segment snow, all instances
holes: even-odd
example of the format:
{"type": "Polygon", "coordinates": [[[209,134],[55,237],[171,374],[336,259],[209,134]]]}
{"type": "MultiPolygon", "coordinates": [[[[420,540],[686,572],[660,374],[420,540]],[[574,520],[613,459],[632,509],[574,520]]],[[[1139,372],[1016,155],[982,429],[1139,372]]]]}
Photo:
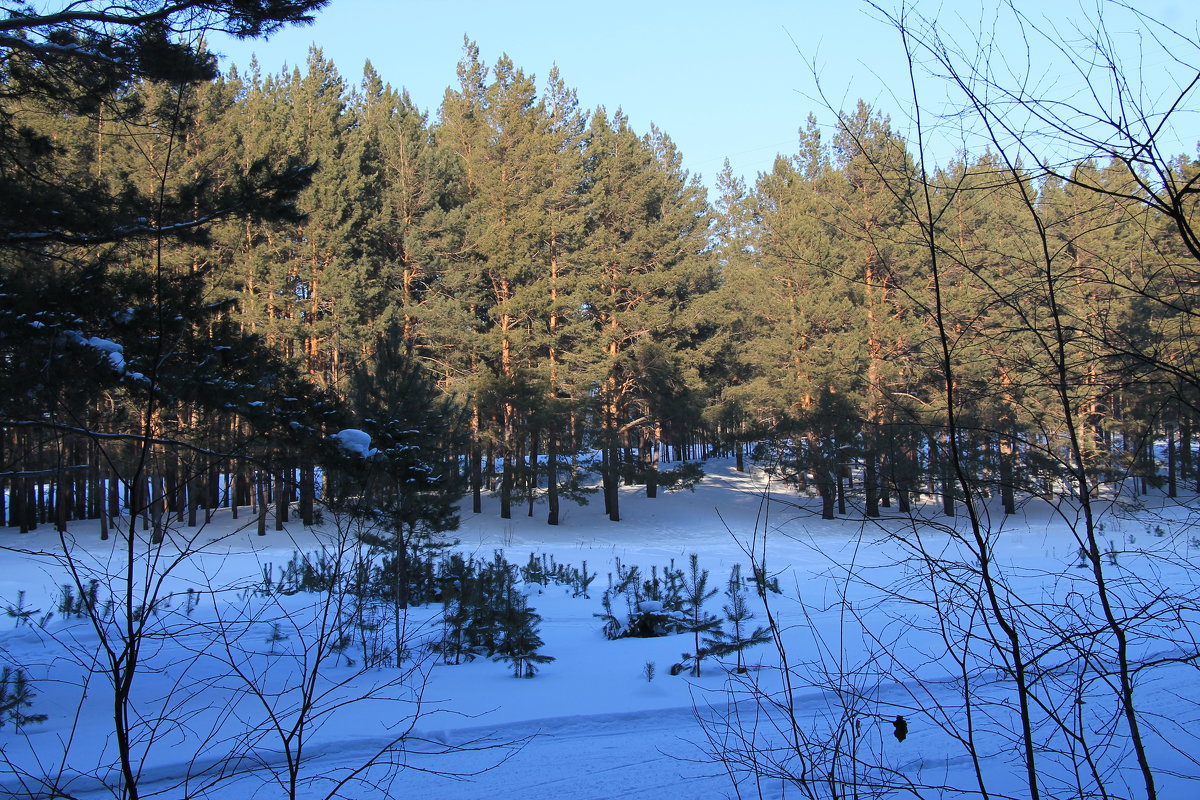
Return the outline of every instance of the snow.
{"type": "Polygon", "coordinates": [[[364,431],[356,429],[345,429],[330,436],[342,449],[351,454],[364,458],[369,458],[377,454],[378,450],[370,447],[372,437],[364,431]]]}
{"type": "MultiPolygon", "coordinates": [[[[531,680],[515,679],[509,666],[484,660],[453,666],[417,658],[408,672],[336,662],[325,674],[325,714],[306,743],[300,797],[325,796],[330,784],[412,725],[411,745],[394,773],[379,767],[370,779],[389,785],[394,796],[440,798],[601,798],[794,797],[802,793],[772,778],[735,787],[711,751],[749,744],[762,756],[787,736],[755,701],[755,690],[779,691],[779,653],[769,644],[746,651],[746,675],[706,660],[700,678],[667,673],[692,646],[690,635],[608,641],[601,635],[600,598],[618,564],[683,568],[694,552],[719,590],[736,562],[749,574],[748,550],[763,555],[782,592],[767,595],[798,677],[791,694],[800,730],[817,742],[850,726],[862,732],[863,754],[921,784],[972,787],[973,768],[950,729],[937,727],[939,707],[951,716],[961,699],[946,653],[981,629],[948,583],[931,582],[912,546],[919,540],[928,553],[958,556],[961,545],[931,499],[923,520],[820,520],[816,501],[782,489],[764,503],[762,473],[741,474],[724,462],[712,462],[698,489],[646,499],[631,487],[622,488],[622,523],[609,523],[600,504],[564,506],[560,526],[544,525],[545,506],[507,521],[498,517],[498,502],[487,497],[482,515],[463,509],[458,551],[486,559],[499,549],[517,566],[536,553],[598,574],[585,599],[564,586],[524,584],[541,621],[542,652],[556,657],[531,680]],[[931,602],[946,600],[943,618],[961,626],[940,639],[931,602]],[[910,729],[904,743],[893,739],[892,719],[904,714],[910,729]],[[412,690],[424,683],[423,706],[415,720],[412,690]],[[371,695],[343,708],[337,703],[346,696],[371,695]]],[[[235,522],[223,510],[206,528],[173,528],[163,550],[139,545],[140,564],[194,550],[171,575],[174,605],[155,620],[139,679],[138,712],[176,720],[144,747],[144,787],[181,797],[179,780],[213,766],[238,731],[258,737],[241,774],[196,797],[282,796],[281,786],[263,782],[263,774],[283,771],[279,741],[264,722],[263,706],[230,666],[274,691],[267,699],[282,719],[295,701],[300,656],[322,611],[318,594],[263,597],[253,591],[266,567],[276,571],[295,555],[338,546],[334,521],[316,530],[292,524],[259,538],[249,512],[235,522]]],[[[82,621],[57,614],[44,627],[1,618],[0,657],[27,670],[37,693],[29,712],[48,714],[46,722],[0,727],[0,745],[13,770],[0,772],[0,794],[24,796],[17,771],[41,768],[73,776],[74,797],[99,798],[114,777],[101,754],[113,752],[102,675],[83,685],[98,634],[82,621]]],[[[1076,568],[1078,544],[1063,514],[1033,501],[1006,520],[995,514],[997,561],[1012,589],[1057,625],[1093,613],[1088,571],[1076,568]]],[[[1192,530],[1193,496],[1178,502],[1153,497],[1148,508],[1105,507],[1114,594],[1133,609],[1150,586],[1192,592],[1200,544],[1192,530]]],[[[1138,679],[1161,797],[1197,797],[1195,669],[1187,664],[1164,664],[1138,679]]],[[[27,535],[0,529],[0,606],[45,612],[56,609],[65,575],[57,535],[45,524],[27,535]]],[[[1014,756],[1010,683],[981,657],[973,672],[985,771],[995,796],[1023,794],[1022,774],[1014,756]]],[[[1200,631],[1194,609],[1157,614],[1147,606],[1144,636],[1134,644],[1171,657],[1200,631]]],[[[77,524],[69,537],[80,570],[104,570],[122,556],[119,536],[102,543],[93,525],[77,524]]],[[[1041,694],[1100,717],[1111,708],[1103,681],[1081,684],[1061,675],[1062,687],[1041,694]],[[1086,692],[1075,707],[1070,689],[1086,692]]],[[[1126,742],[1102,740],[1114,796],[1140,796],[1138,775],[1126,742]]],[[[405,621],[412,643],[437,635],[437,609],[412,609],[405,621]]],[[[368,434],[349,428],[334,435],[344,450],[367,458],[372,451],[368,434]]],[[[380,797],[350,782],[341,797],[380,797]]],[[[1045,754],[1047,775],[1071,778],[1045,754]]],[[[766,622],[765,611],[750,592],[756,625],[766,622]]],[[[1102,631],[1095,634],[1097,660],[1105,654],[1102,631]]],[[[724,599],[719,594],[708,605],[717,614],[724,599]]]]}
{"type": "Polygon", "coordinates": [[[74,330],[63,330],[62,335],[65,340],[78,345],[92,348],[104,354],[114,369],[118,372],[124,372],[126,365],[122,345],[111,340],[96,336],[86,337],[81,332],[74,330]]]}

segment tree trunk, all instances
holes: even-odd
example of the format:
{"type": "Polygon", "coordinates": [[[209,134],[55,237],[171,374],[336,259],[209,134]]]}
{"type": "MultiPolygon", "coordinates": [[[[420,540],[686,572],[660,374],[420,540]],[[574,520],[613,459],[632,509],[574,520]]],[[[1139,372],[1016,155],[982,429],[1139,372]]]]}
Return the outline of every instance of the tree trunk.
{"type": "Polygon", "coordinates": [[[998,438],[998,465],[1001,500],[1005,515],[1015,514],[1014,467],[1014,458],[1015,454],[1012,437],[1001,434],[998,438]]]}
{"type": "Polygon", "coordinates": [[[513,484],[514,472],[511,453],[505,452],[501,459],[500,511],[500,518],[505,519],[511,519],[512,515],[511,504],[511,499],[513,484]]]}
{"type": "Polygon", "coordinates": [[[254,505],[257,509],[257,536],[266,536],[267,493],[265,483],[267,473],[259,471],[255,483],[255,501],[254,505]]]}
{"type": "Polygon", "coordinates": [[[539,463],[538,464],[539,433],[536,429],[530,432],[530,446],[528,459],[529,469],[529,477],[527,482],[528,500],[528,511],[527,516],[533,517],[536,496],[538,485],[539,463]]]}
{"type": "Polygon", "coordinates": [[[840,480],[835,481],[832,475],[825,473],[815,473],[817,490],[822,502],[822,519],[831,520],[836,519],[835,508],[835,503],[839,494],[838,487],[840,480]]]}
{"type": "Polygon", "coordinates": [[[1168,497],[1173,498],[1177,498],[1177,456],[1175,434],[1175,429],[1173,425],[1167,425],[1167,438],[1168,478],[1168,497]]]}
{"type": "Polygon", "coordinates": [[[483,480],[482,449],[476,437],[474,435],[469,446],[470,470],[470,479],[472,494],[472,513],[479,514],[482,510],[482,484],[483,480]]]}
{"type": "Polygon", "coordinates": [[[874,439],[872,437],[864,457],[864,474],[863,481],[864,491],[865,513],[867,517],[875,518],[880,516],[879,503],[879,481],[877,459],[873,446],[874,439]]]}
{"type": "Polygon", "coordinates": [[[315,468],[309,455],[305,455],[300,469],[299,510],[303,527],[311,527],[315,521],[315,468]]]}
{"type": "Polygon", "coordinates": [[[646,497],[652,499],[657,497],[658,487],[658,455],[661,432],[661,422],[656,419],[653,436],[647,435],[642,441],[643,463],[646,479],[646,497]]]}
{"type": "Polygon", "coordinates": [[[280,531],[284,530],[284,526],[288,521],[288,491],[289,487],[287,482],[284,477],[285,471],[281,470],[278,475],[274,475],[275,501],[276,510],[275,519],[275,530],[280,531]]]}
{"type": "Polygon", "coordinates": [[[619,503],[619,481],[618,468],[619,448],[613,446],[604,448],[602,457],[603,469],[603,483],[605,498],[605,509],[611,522],[620,522],[619,503]]]}
{"type": "Polygon", "coordinates": [[[1193,464],[1191,448],[1191,425],[1190,416],[1186,414],[1180,422],[1179,433],[1179,478],[1185,483],[1193,476],[1193,464]]]}
{"type": "Polygon", "coordinates": [[[558,525],[560,512],[558,485],[558,445],[557,426],[552,424],[548,431],[547,451],[547,492],[548,508],[547,525],[558,525]]]}

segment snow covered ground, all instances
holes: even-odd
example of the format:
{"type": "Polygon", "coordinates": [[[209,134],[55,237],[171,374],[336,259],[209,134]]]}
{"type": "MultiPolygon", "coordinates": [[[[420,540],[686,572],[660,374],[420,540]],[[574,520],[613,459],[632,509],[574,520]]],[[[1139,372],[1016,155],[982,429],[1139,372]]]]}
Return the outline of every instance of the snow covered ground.
{"type": "MultiPolygon", "coordinates": [[[[712,462],[698,488],[649,500],[630,487],[622,497],[622,523],[610,523],[597,504],[565,507],[560,527],[545,526],[543,506],[506,522],[487,504],[482,515],[463,514],[459,551],[486,558],[499,548],[517,565],[540,553],[599,574],[585,599],[563,586],[525,585],[542,620],[543,653],[556,657],[531,680],[517,679],[505,663],[439,664],[415,645],[437,634],[436,609],[415,609],[404,623],[415,653],[403,669],[362,666],[359,644],[319,655],[316,629],[336,611],[310,593],[264,598],[253,591],[264,571],[337,540],[332,530],[306,531],[298,523],[258,538],[252,525],[219,515],[199,533],[181,528],[154,562],[140,546],[134,565],[134,590],[166,571],[170,602],[148,617],[132,691],[141,796],[302,797],[377,797],[359,779],[398,796],[436,798],[663,798],[805,796],[775,770],[911,785],[927,796],[969,796],[981,773],[993,793],[1025,795],[1016,694],[995,623],[979,610],[978,562],[930,505],[925,525],[890,516],[879,522],[819,519],[817,501],[780,490],[765,504],[762,473],[740,474],[727,462],[712,462]],[[768,643],[747,651],[747,674],[707,661],[699,678],[667,673],[692,646],[690,635],[608,641],[601,635],[600,596],[617,564],[681,568],[693,552],[719,590],[736,562],[749,572],[749,551],[764,559],[782,591],[768,596],[791,667],[790,693],[784,691],[778,648],[768,643]],[[365,774],[354,770],[403,735],[405,747],[365,774]],[[909,727],[904,741],[895,738],[897,714],[909,727]],[[174,565],[185,535],[193,552],[174,565]],[[975,738],[974,756],[961,742],[969,730],[975,738]]],[[[1078,543],[1065,519],[1043,503],[1027,503],[1014,518],[992,517],[995,566],[1038,682],[1031,690],[1047,796],[1081,796],[1098,775],[1113,796],[1145,796],[1144,782],[1114,697],[1116,644],[1103,628],[1091,571],[1078,566],[1078,543]]],[[[10,612],[0,636],[0,658],[29,677],[34,695],[25,713],[46,715],[46,721],[0,726],[0,797],[45,796],[48,781],[82,798],[112,796],[105,786],[117,783],[112,691],[95,669],[124,654],[102,648],[112,631],[56,611],[67,579],[58,536],[44,525],[31,535],[0,530],[0,604],[10,612]]],[[[1196,665],[1186,660],[1200,633],[1194,604],[1200,537],[1188,501],[1156,499],[1150,509],[1107,507],[1102,521],[1111,594],[1130,614],[1129,655],[1158,662],[1137,675],[1136,698],[1160,797],[1200,797],[1196,665]]],[[[97,531],[77,524],[69,542],[78,570],[111,574],[120,564],[119,538],[101,543],[97,531]]],[[[719,615],[724,599],[719,593],[708,604],[719,615]]],[[[756,624],[767,614],[755,598],[756,624]]]]}

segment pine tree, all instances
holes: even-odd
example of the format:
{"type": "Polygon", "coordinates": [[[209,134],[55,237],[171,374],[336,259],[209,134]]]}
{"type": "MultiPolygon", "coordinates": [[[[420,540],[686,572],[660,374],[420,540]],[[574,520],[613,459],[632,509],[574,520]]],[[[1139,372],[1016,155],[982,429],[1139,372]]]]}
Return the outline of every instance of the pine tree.
{"type": "MultiPolygon", "coordinates": [[[[384,336],[379,337],[371,355],[351,376],[351,398],[361,429],[370,436],[372,452],[368,458],[357,452],[343,457],[341,480],[355,484],[353,489],[344,489],[341,496],[352,499],[351,512],[367,523],[359,538],[384,553],[383,569],[392,603],[395,640],[399,643],[404,609],[432,599],[429,569],[421,567],[448,544],[440,535],[459,526],[455,504],[461,492],[457,465],[451,460],[462,431],[460,415],[454,405],[439,395],[434,383],[415,360],[401,323],[396,321],[384,336]]],[[[397,647],[397,668],[402,654],[397,647]]]]}
{"type": "Polygon", "coordinates": [[[749,647],[771,641],[771,635],[767,628],[756,626],[752,629],[747,624],[754,616],[747,603],[747,596],[741,573],[741,564],[735,564],[731,571],[725,594],[728,601],[723,607],[725,622],[729,623],[730,628],[727,632],[723,627],[714,631],[712,636],[705,639],[704,643],[707,653],[718,658],[732,654],[736,655],[736,673],[746,673],[744,662],[743,651],[749,647]]]}
{"type": "Polygon", "coordinates": [[[804,485],[812,482],[821,498],[823,518],[833,518],[842,472],[856,449],[861,420],[858,399],[867,365],[860,345],[864,316],[854,283],[831,274],[838,264],[834,248],[839,234],[830,224],[827,202],[837,191],[836,177],[814,129],[809,131],[804,157],[790,161],[778,158],[771,174],[761,176],[755,192],[756,214],[761,223],[753,246],[759,255],[755,270],[738,279],[744,296],[755,298],[751,308],[757,319],[747,348],[755,374],[743,391],[760,424],[769,431],[774,460],[786,479],[804,485]]]}
{"type": "Polygon", "coordinates": [[[834,245],[823,268],[830,274],[857,286],[855,304],[860,310],[857,361],[863,364],[860,384],[853,387],[848,402],[859,407],[860,430],[850,451],[863,465],[864,513],[869,517],[880,516],[881,466],[887,454],[885,427],[903,422],[908,410],[908,393],[914,384],[912,364],[917,336],[905,294],[911,290],[910,275],[922,256],[910,243],[914,238],[911,209],[916,190],[915,169],[903,139],[891,127],[890,120],[860,101],[853,112],[843,112],[831,144],[837,176],[832,212],[835,234],[834,245]]]}
{"type": "Polygon", "coordinates": [[[544,644],[538,633],[541,616],[528,606],[528,597],[510,588],[504,602],[504,607],[499,617],[500,639],[493,659],[506,662],[512,665],[515,677],[533,678],[538,666],[555,661],[554,657],[537,652],[544,644]]]}
{"type": "Polygon", "coordinates": [[[717,432],[719,439],[735,448],[737,470],[745,470],[745,445],[754,438],[753,413],[744,388],[755,374],[749,344],[754,339],[756,317],[751,307],[761,290],[758,286],[751,289],[750,282],[761,278],[755,264],[756,257],[752,244],[755,221],[752,201],[744,181],[734,175],[727,159],[716,181],[719,195],[714,205],[715,220],[713,234],[717,243],[714,254],[719,281],[715,289],[697,300],[693,307],[696,321],[693,325],[694,349],[705,405],[703,413],[706,427],[717,432]]]}
{"type": "MultiPolygon", "coordinates": [[[[456,371],[470,376],[467,390],[474,398],[476,449],[489,441],[501,460],[500,516],[511,517],[513,501],[526,492],[530,501],[537,485],[537,448],[548,438],[558,468],[563,429],[573,406],[569,379],[562,368],[563,345],[571,333],[569,318],[579,306],[571,297],[567,254],[576,248],[581,229],[579,148],[584,123],[572,94],[555,72],[544,96],[539,96],[534,81],[505,56],[498,59],[489,79],[474,43],[466,42],[466,55],[459,67],[460,87],[446,94],[438,136],[459,155],[465,201],[456,219],[462,241],[443,284],[453,301],[443,305],[443,316],[462,319],[456,330],[471,333],[455,355],[466,362],[456,371]]],[[[550,523],[557,522],[558,474],[552,478],[550,523]]]]}
{"type": "Polygon", "coordinates": [[[699,677],[701,673],[701,661],[713,653],[701,643],[708,634],[714,634],[721,628],[721,619],[713,615],[704,608],[704,603],[717,594],[717,589],[708,587],[709,571],[698,567],[698,555],[693,553],[689,557],[689,564],[683,587],[683,605],[680,616],[681,626],[684,631],[693,634],[694,646],[693,654],[685,654],[685,664],[690,660],[690,672],[692,676],[699,677]]]}
{"type": "Polygon", "coordinates": [[[598,387],[598,443],[603,459],[602,473],[606,512],[612,521],[620,520],[618,488],[623,451],[637,444],[644,454],[662,434],[665,410],[654,407],[654,393],[665,388],[638,381],[637,348],[655,343],[655,350],[641,350],[665,368],[658,374],[682,373],[682,357],[676,353],[686,327],[679,313],[702,292],[712,288],[707,235],[710,220],[703,190],[682,168],[680,155],[669,138],[656,129],[641,138],[630,129],[627,118],[619,112],[610,118],[602,109],[593,114],[585,152],[588,207],[586,266],[578,300],[593,331],[585,362],[591,382],[598,387]]]}

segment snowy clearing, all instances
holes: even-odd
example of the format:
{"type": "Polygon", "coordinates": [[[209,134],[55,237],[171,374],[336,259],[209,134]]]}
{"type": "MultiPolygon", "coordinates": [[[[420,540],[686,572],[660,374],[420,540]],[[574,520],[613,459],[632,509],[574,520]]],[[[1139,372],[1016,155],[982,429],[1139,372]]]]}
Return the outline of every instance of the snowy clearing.
{"type": "MultiPolygon", "coordinates": [[[[976,635],[975,624],[949,585],[965,591],[968,581],[933,575],[913,547],[955,563],[962,547],[930,507],[927,525],[889,516],[874,522],[819,519],[816,501],[782,490],[764,505],[762,473],[739,474],[726,462],[710,462],[698,488],[650,500],[624,488],[622,523],[610,523],[596,506],[567,506],[559,527],[545,526],[542,515],[502,520],[490,504],[480,516],[464,512],[457,551],[487,559],[500,549],[515,566],[542,555],[598,574],[584,598],[562,585],[523,584],[541,620],[542,652],[555,658],[529,680],[513,678],[511,666],[489,660],[446,666],[421,646],[438,638],[440,608],[412,608],[402,622],[410,653],[404,667],[365,664],[367,639],[329,654],[306,690],[330,603],[313,593],[265,596],[254,588],[296,555],[336,546],[334,525],[255,536],[253,523],[218,516],[200,531],[178,528],[154,561],[142,546],[135,576],[153,564],[161,574],[186,537],[197,551],[173,567],[167,580],[172,599],[147,619],[134,692],[143,796],[379,796],[362,784],[389,786],[394,796],[559,798],[792,797],[802,793],[771,772],[827,763],[829,742],[840,739],[853,758],[835,765],[868,784],[880,770],[930,796],[967,796],[976,786],[975,765],[961,744],[963,696],[972,697],[978,761],[992,793],[1022,795],[1024,777],[1016,749],[1011,685],[984,647],[955,662],[943,628],[976,635]],[[707,659],[698,678],[668,671],[693,646],[691,634],[608,640],[601,634],[601,596],[618,566],[681,567],[695,552],[713,587],[722,589],[735,562],[749,570],[748,549],[762,557],[781,592],[767,592],[792,667],[792,714],[781,716],[779,654],[770,642],[746,650],[746,674],[707,659]],[[306,696],[316,710],[301,729],[286,730],[306,696]],[[354,772],[382,750],[390,753],[366,774],[354,772]],[[896,715],[905,717],[907,738],[896,740],[896,715]]],[[[25,714],[46,714],[46,721],[0,727],[3,797],[40,796],[51,782],[82,798],[109,796],[115,760],[111,691],[95,668],[106,658],[99,634],[86,618],[64,618],[60,605],[67,578],[57,535],[46,524],[30,535],[5,532],[0,598],[9,615],[1,644],[4,662],[27,675],[33,695],[25,714]]],[[[1161,659],[1136,685],[1161,797],[1187,797],[1197,792],[1195,666],[1171,662],[1200,632],[1194,608],[1156,609],[1146,593],[1156,586],[1194,597],[1198,542],[1186,503],[1156,499],[1154,509],[1110,510],[1104,520],[1114,597],[1146,607],[1146,625],[1129,644],[1133,656],[1161,659]]],[[[995,566],[1042,627],[1025,629],[1032,645],[1095,614],[1071,528],[1045,504],[1029,503],[1012,519],[996,517],[995,566]]],[[[1113,731],[1104,631],[1095,631],[1094,673],[1082,674],[1060,648],[1047,647],[1040,657],[1049,662],[1034,697],[1084,721],[1099,737],[1089,745],[1110,792],[1138,796],[1140,779],[1127,742],[1113,731]]],[[[97,531],[75,523],[70,548],[81,575],[106,574],[121,554],[120,537],[101,543],[97,531]]],[[[1063,795],[1087,785],[1046,724],[1042,760],[1047,787],[1063,795]]],[[[766,623],[765,610],[751,593],[756,625],[766,623]]],[[[724,598],[717,593],[707,604],[718,615],[724,598]]]]}

